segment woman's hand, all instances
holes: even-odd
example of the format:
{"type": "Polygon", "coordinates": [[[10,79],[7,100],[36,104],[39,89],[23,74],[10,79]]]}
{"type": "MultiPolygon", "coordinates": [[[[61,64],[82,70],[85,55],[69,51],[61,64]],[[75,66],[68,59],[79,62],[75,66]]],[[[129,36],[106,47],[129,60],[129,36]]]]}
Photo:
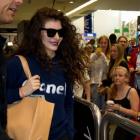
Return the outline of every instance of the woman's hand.
{"type": "Polygon", "coordinates": [[[140,75],[140,70],[139,68],[136,72],[136,74],[140,75]]]}
{"type": "Polygon", "coordinates": [[[131,68],[129,68],[130,73],[134,72],[135,70],[133,67],[131,68]]]}
{"type": "Polygon", "coordinates": [[[107,111],[120,111],[120,109],[121,105],[117,104],[109,104],[111,105],[107,105],[107,111]]]}
{"type": "Polygon", "coordinates": [[[105,86],[101,85],[97,87],[97,92],[102,95],[104,95],[108,93],[109,89],[108,87],[103,87],[105,86]]]}
{"type": "Polygon", "coordinates": [[[30,77],[25,83],[19,90],[21,98],[22,97],[23,97],[27,96],[31,94],[35,91],[40,88],[40,76],[38,75],[33,75],[35,76],[30,77]]]}

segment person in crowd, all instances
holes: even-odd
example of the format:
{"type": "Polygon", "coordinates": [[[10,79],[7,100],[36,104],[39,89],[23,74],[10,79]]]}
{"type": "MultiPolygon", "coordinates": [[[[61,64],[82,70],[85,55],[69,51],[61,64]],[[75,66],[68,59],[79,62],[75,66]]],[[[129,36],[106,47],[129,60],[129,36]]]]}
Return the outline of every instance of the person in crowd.
{"type": "Polygon", "coordinates": [[[14,36],[13,41],[9,42],[7,42],[5,46],[3,52],[4,50],[4,54],[7,59],[12,55],[13,55],[15,51],[16,51],[18,47],[18,43],[17,36],[14,36]]]}
{"type": "Polygon", "coordinates": [[[109,38],[111,45],[111,46],[117,43],[117,36],[113,33],[111,34],[110,34],[109,38]]]}
{"type": "Polygon", "coordinates": [[[90,56],[92,53],[94,51],[92,46],[90,45],[92,44],[87,43],[85,47],[83,48],[85,52],[86,52],[88,57],[90,58],[90,56]]]}
{"type": "Polygon", "coordinates": [[[117,41],[118,44],[119,42],[120,46],[121,44],[124,49],[124,57],[126,60],[127,62],[127,58],[129,55],[129,49],[128,44],[128,40],[126,36],[120,36],[117,41]]]}
{"type": "Polygon", "coordinates": [[[130,70],[131,75],[130,80],[131,78],[130,82],[131,86],[135,87],[137,90],[140,97],[140,83],[139,85],[140,81],[139,83],[140,77],[140,34],[138,37],[138,46],[132,49],[131,53],[130,54],[130,58],[128,62],[129,72],[130,70]]]}
{"type": "Polygon", "coordinates": [[[137,47],[136,44],[136,38],[132,37],[129,41],[129,54],[127,55],[130,55],[132,50],[137,47]]]}
{"type": "MultiPolygon", "coordinates": [[[[97,44],[100,49],[101,47],[101,53],[102,51],[105,57],[106,57],[107,67],[109,66],[110,56],[110,48],[111,44],[110,46],[110,41],[108,37],[104,35],[102,36],[100,36],[97,41],[97,44]]],[[[98,95],[102,93],[102,89],[104,89],[104,87],[102,81],[101,81],[99,85],[94,89],[96,89],[95,92],[97,90],[96,94],[97,92],[98,94],[98,95]]],[[[107,75],[107,71],[106,73],[104,70],[106,69],[102,70],[104,71],[104,75],[103,73],[104,76],[103,77],[101,76],[103,78],[99,79],[104,81],[105,79],[105,75],[107,75]]],[[[103,95],[102,94],[101,96],[102,102],[104,99],[103,95]]],[[[93,89],[92,91],[94,92],[93,89]]],[[[106,66],[106,63],[105,64],[106,66]]]]}
{"type": "MultiPolygon", "coordinates": [[[[118,66],[113,69],[113,70],[112,76],[113,82],[108,93],[108,99],[114,101],[114,104],[108,104],[107,106],[107,110],[110,111],[114,111],[124,115],[124,116],[128,116],[131,117],[135,116],[135,112],[139,111],[139,97],[137,92],[136,89],[129,86],[129,73],[128,69],[122,66],[118,66]]],[[[117,127],[114,134],[113,140],[125,140],[129,139],[130,140],[134,140],[134,135],[128,132],[122,128],[121,127],[117,127]]]]}
{"type": "Polygon", "coordinates": [[[77,96],[81,98],[83,98],[88,101],[90,102],[91,100],[91,93],[90,82],[90,78],[88,72],[89,71],[85,71],[85,76],[84,74],[85,80],[83,83],[84,84],[80,84],[76,82],[75,83],[73,90],[75,96],[77,96]]]}
{"type": "MultiPolygon", "coordinates": [[[[76,82],[75,83],[73,90],[74,91],[74,95],[79,97],[82,98],[87,99],[85,100],[89,101],[91,100],[90,85],[90,78],[88,73],[88,69],[85,70],[84,79],[85,79],[83,83],[81,84],[80,84],[76,82]]],[[[83,50],[85,55],[81,56],[83,57],[83,59],[87,65],[88,66],[89,66],[90,60],[90,56],[92,52],[93,49],[91,45],[87,46],[87,45],[83,47],[79,47],[79,48],[82,52],[83,50]]],[[[81,46],[81,38],[78,37],[79,42],[79,46],[81,46]]],[[[79,34],[80,33],[76,34],[79,35],[79,34]]]]}
{"type": "Polygon", "coordinates": [[[90,77],[91,83],[91,88],[92,102],[96,104],[101,110],[105,104],[105,100],[104,96],[99,94],[97,90],[100,85],[102,84],[102,80],[106,79],[107,77],[106,78],[107,74],[107,59],[105,55],[102,51],[102,48],[101,47],[97,47],[96,51],[91,55],[91,64],[89,68],[90,77]]]}
{"type": "Polygon", "coordinates": [[[65,16],[63,12],[60,12],[53,8],[43,7],[36,12],[29,22],[28,26],[20,46],[16,53],[23,56],[27,59],[32,75],[28,80],[23,71],[20,60],[17,56],[13,56],[7,63],[7,88],[8,102],[11,103],[20,100],[26,96],[32,95],[33,96],[41,95],[45,97],[46,100],[55,104],[54,112],[50,131],[49,140],[73,140],[74,131],[73,124],[73,85],[77,82],[81,85],[85,80],[83,76],[87,67],[84,58],[84,52],[79,47],[79,42],[76,36],[76,28],[71,22],[69,18],[65,16]]]}
{"type": "Polygon", "coordinates": [[[95,39],[93,39],[95,38],[91,39],[86,43],[86,47],[92,48],[91,49],[92,54],[94,52],[95,52],[96,49],[95,44],[95,39]]]}
{"type": "MultiPolygon", "coordinates": [[[[76,81],[73,89],[75,96],[79,96],[78,97],[86,99],[88,101],[92,100],[91,99],[91,94],[90,90],[91,92],[90,85],[90,78],[88,72],[88,67],[85,71],[85,74],[83,75],[84,77],[84,82],[81,84],[80,84],[77,82],[76,81]]],[[[81,56],[83,57],[83,59],[89,68],[90,60],[90,55],[92,51],[92,49],[93,48],[89,47],[85,46],[87,47],[81,48],[80,49],[82,52],[83,50],[85,55],[81,56]]]]}
{"type": "Polygon", "coordinates": [[[86,44],[84,39],[83,38],[82,34],[81,33],[77,33],[76,36],[79,41],[80,41],[79,46],[80,48],[84,48],[86,44]]]}
{"type": "Polygon", "coordinates": [[[126,60],[124,58],[124,48],[119,44],[114,44],[111,48],[110,57],[109,68],[108,69],[107,80],[103,81],[103,84],[107,86],[110,86],[112,83],[112,72],[114,68],[114,67],[118,66],[122,66],[127,68],[128,70],[128,66],[126,60]]]}
{"type": "Polygon", "coordinates": [[[104,36],[100,36],[97,42],[97,45],[102,48],[102,52],[104,53],[107,58],[109,64],[110,56],[110,47],[111,47],[109,38],[107,36],[103,35],[104,36]]]}
{"type": "Polygon", "coordinates": [[[0,0],[0,4],[1,2],[0,7],[0,24],[8,24],[12,22],[13,22],[15,14],[17,11],[19,7],[23,2],[23,0],[4,0],[6,1],[0,0]]]}
{"type": "Polygon", "coordinates": [[[136,47],[136,38],[132,37],[129,41],[129,45],[133,48],[134,47],[136,47]]]}
{"type": "MultiPolygon", "coordinates": [[[[3,140],[9,140],[8,136],[6,135],[4,131],[6,130],[7,118],[7,108],[6,95],[5,90],[6,90],[5,86],[6,80],[5,63],[5,61],[3,53],[3,49],[6,39],[1,36],[0,37],[0,139],[3,140]]],[[[17,11],[20,5],[22,4],[23,0],[0,0],[0,23],[1,25],[5,24],[9,24],[14,21],[13,20],[15,15],[15,14],[17,11]]]]}

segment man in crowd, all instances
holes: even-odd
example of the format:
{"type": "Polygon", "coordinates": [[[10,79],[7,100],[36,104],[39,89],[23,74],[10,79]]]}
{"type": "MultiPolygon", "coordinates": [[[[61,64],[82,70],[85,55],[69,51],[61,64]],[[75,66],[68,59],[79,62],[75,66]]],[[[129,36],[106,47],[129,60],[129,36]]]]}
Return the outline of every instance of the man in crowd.
{"type": "MultiPolygon", "coordinates": [[[[5,91],[6,89],[5,85],[6,79],[6,73],[5,66],[4,62],[5,64],[3,53],[3,47],[5,43],[6,39],[1,36],[0,37],[0,140],[10,140],[10,139],[5,132],[6,128],[7,120],[7,110],[6,95],[5,91]]],[[[18,8],[23,2],[23,0],[0,0],[0,24],[8,24],[12,22],[14,18],[16,11],[17,13],[18,8]]]]}

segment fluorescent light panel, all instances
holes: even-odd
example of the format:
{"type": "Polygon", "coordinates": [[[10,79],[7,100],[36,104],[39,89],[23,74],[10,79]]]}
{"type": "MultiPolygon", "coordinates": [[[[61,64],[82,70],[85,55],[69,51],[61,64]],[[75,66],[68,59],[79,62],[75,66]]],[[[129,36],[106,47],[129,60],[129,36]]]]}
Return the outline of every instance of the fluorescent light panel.
{"type": "Polygon", "coordinates": [[[91,0],[87,2],[74,9],[69,12],[66,13],[66,16],[68,16],[78,11],[78,10],[82,10],[80,9],[84,8],[89,5],[97,1],[98,0],[91,0]]]}
{"type": "Polygon", "coordinates": [[[73,1],[71,1],[68,3],[72,4],[75,2],[73,1]]]}

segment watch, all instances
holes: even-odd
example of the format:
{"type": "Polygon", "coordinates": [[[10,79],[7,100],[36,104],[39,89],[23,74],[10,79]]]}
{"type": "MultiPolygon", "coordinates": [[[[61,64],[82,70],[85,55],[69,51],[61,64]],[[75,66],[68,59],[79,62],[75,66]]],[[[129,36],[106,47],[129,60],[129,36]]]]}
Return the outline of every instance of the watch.
{"type": "Polygon", "coordinates": [[[138,112],[137,115],[137,121],[140,121],[140,112],[138,112]]]}

